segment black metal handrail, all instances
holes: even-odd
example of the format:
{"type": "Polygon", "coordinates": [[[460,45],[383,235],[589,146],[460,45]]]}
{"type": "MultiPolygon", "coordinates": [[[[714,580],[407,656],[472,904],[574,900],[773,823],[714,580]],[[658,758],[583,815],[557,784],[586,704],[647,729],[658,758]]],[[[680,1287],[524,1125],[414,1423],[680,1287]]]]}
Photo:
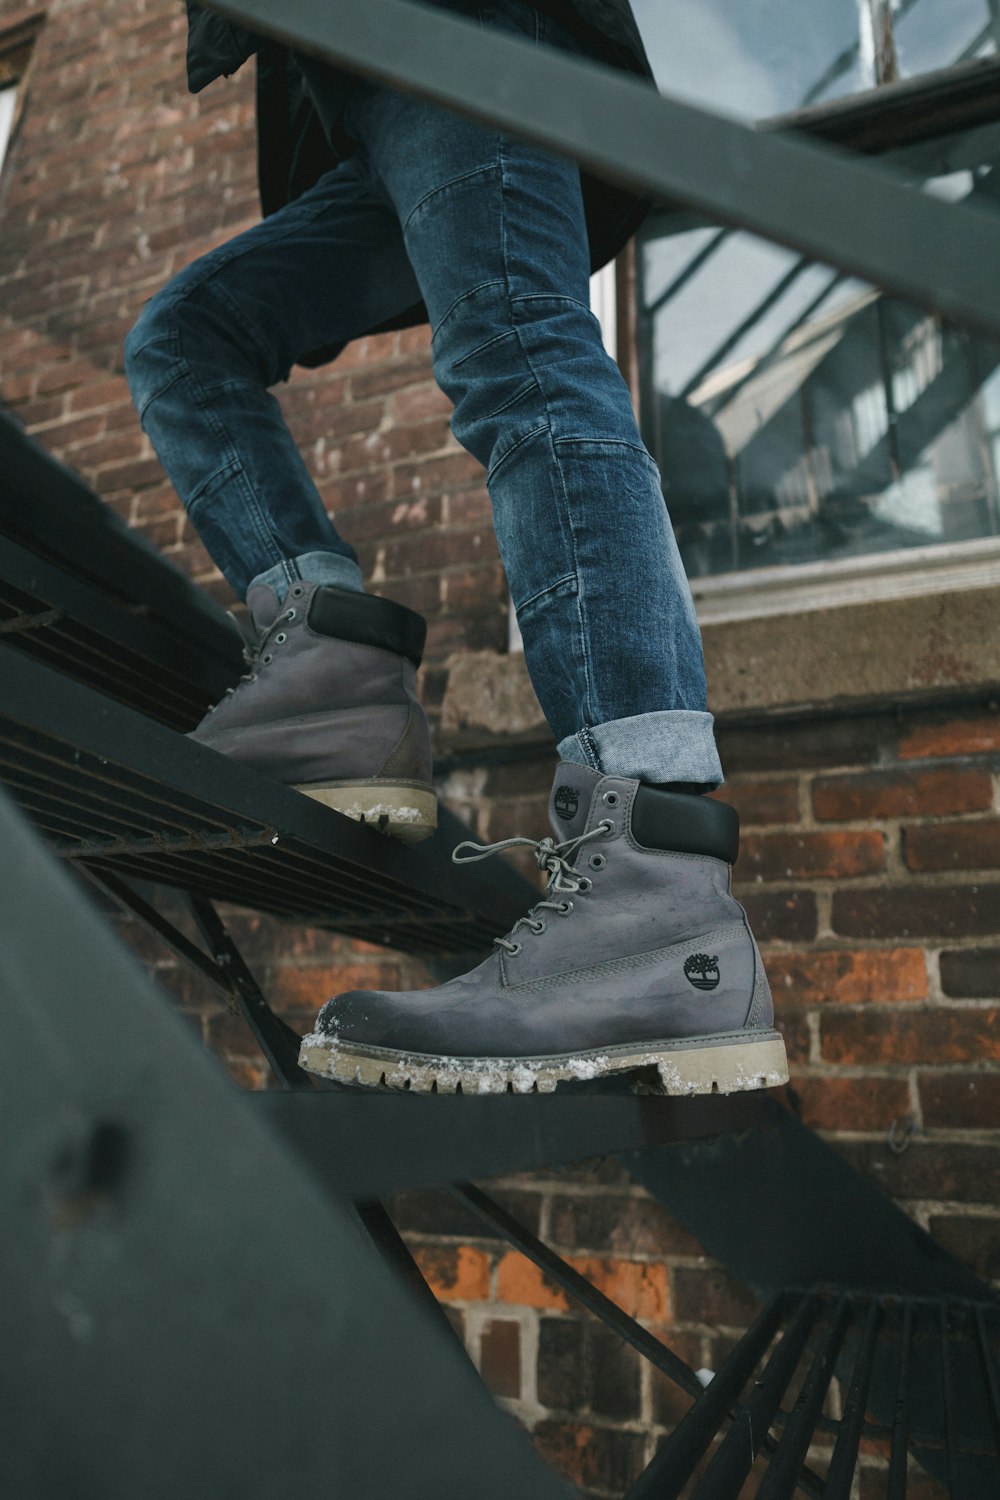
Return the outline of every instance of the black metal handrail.
{"type": "Polygon", "coordinates": [[[469,20],[402,0],[285,0],[278,14],[268,0],[214,0],[211,8],[255,31],[349,69],[435,101],[574,157],[595,174],[625,184],[657,201],[684,202],[720,223],[747,229],[915,301],[944,316],[987,333],[1000,334],[1000,218],[986,209],[941,201],[921,192],[883,165],[789,134],[764,132],[664,95],[613,69],[500,33],[488,34],[469,20]]]}

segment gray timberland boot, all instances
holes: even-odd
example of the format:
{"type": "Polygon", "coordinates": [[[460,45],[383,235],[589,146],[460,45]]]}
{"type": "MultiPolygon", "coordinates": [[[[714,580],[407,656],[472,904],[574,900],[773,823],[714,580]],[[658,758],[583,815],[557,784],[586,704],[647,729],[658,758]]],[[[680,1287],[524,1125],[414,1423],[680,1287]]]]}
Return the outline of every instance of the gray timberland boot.
{"type": "Polygon", "coordinates": [[[564,762],[558,767],[549,809],[556,840],[511,839],[492,846],[459,845],[452,858],[476,859],[518,844],[533,845],[539,866],[549,872],[547,895],[495,945],[495,952],[472,972],[423,993],[351,992],[327,1002],[301,1050],[302,1067],[337,1080],[434,1092],[550,1091],[563,1079],[593,1079],[641,1068],[658,1070],[661,1086],[670,1094],[736,1091],[776,1086],[788,1079],[783,1039],[774,1031],[770,991],[743,909],[729,893],[730,867],[738,849],[738,820],[732,808],[709,799],[661,790],[564,762]]]}
{"type": "Polygon", "coordinates": [[[427,721],[415,695],[415,673],[420,661],[427,627],[421,616],[391,601],[335,587],[301,581],[292,585],[282,605],[271,588],[258,584],[250,589],[247,601],[258,638],[256,648],[245,655],[251,669],[191,733],[189,737],[290,785],[343,813],[412,843],[429,835],[437,825],[437,801],[431,782],[431,747],[427,721]]]}

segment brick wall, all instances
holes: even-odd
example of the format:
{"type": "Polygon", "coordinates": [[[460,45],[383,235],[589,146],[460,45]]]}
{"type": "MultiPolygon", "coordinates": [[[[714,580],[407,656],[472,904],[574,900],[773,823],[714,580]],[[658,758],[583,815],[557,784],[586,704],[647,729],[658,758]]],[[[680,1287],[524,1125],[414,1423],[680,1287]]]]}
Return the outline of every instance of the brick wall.
{"type": "MultiPolygon", "coordinates": [[[[997,794],[1000,715],[983,703],[799,722],[722,726],[722,752],[745,833],[737,884],[762,942],[794,1070],[790,1104],[984,1278],[1000,1278],[998,1016],[1000,1012],[1000,845],[997,794]]],[[[173,1],[52,0],[36,51],[29,104],[0,188],[0,396],[50,450],[79,470],[109,502],[222,600],[229,599],[138,428],[121,372],[121,341],[144,300],[183,264],[256,218],[250,77],[241,76],[192,99],[183,88],[183,14],[173,1]]],[[[541,831],[554,758],[528,709],[519,722],[519,753],[498,764],[494,752],[504,736],[472,735],[437,715],[448,678],[469,652],[504,652],[507,607],[480,469],[455,446],[430,371],[426,329],[360,341],[327,371],[297,373],[280,397],[322,493],[360,553],[371,587],[426,612],[431,624],[423,693],[438,727],[442,793],[485,840],[541,831]]],[[[676,1413],[668,1387],[442,1194],[402,1196],[395,1215],[497,1394],[533,1430],[542,1449],[593,1496],[618,1494],[676,1413]]],[[[520,1216],[695,1365],[714,1367],[753,1312],[749,1295],[610,1161],[494,1185],[520,1216]]],[[[347,988],[430,983],[421,965],[400,955],[234,911],[228,918],[254,972],[291,1022],[304,1028],[326,995],[347,988]]],[[[243,1085],[261,1087],[264,1073],[238,1025],[197,976],[182,971],[160,946],[123,921],[122,929],[243,1085]]],[[[0,27],[41,7],[0,4],[0,27]]]]}

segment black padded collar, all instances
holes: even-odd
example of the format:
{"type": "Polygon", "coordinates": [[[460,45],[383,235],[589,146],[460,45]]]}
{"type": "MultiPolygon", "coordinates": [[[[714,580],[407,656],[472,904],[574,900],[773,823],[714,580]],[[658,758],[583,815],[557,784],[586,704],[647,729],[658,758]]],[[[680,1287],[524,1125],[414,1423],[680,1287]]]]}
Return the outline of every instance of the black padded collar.
{"type": "Polygon", "coordinates": [[[309,607],[308,620],[310,628],[318,633],[339,639],[377,647],[408,658],[418,668],[420,664],[427,631],[426,621],[417,613],[391,600],[333,586],[325,585],[316,588],[309,607]]]}
{"type": "Polygon", "coordinates": [[[707,855],[731,864],[735,862],[739,846],[739,819],[735,809],[726,804],[704,796],[671,792],[640,784],[632,808],[631,829],[634,840],[646,848],[707,855]]]}

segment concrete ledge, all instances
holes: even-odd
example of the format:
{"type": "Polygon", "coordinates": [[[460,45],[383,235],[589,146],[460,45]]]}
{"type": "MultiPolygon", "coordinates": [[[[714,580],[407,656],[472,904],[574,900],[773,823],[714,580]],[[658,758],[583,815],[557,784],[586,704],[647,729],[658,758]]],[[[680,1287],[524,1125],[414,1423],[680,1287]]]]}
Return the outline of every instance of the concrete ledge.
{"type": "MultiPolygon", "coordinates": [[[[712,623],[703,627],[710,708],[720,721],[873,708],[908,701],[937,701],[953,696],[1000,693],[1000,588],[991,586],[712,623]]],[[[552,744],[521,653],[482,651],[454,654],[446,663],[447,681],[441,715],[439,750],[449,751],[501,744],[552,744]]]]}

